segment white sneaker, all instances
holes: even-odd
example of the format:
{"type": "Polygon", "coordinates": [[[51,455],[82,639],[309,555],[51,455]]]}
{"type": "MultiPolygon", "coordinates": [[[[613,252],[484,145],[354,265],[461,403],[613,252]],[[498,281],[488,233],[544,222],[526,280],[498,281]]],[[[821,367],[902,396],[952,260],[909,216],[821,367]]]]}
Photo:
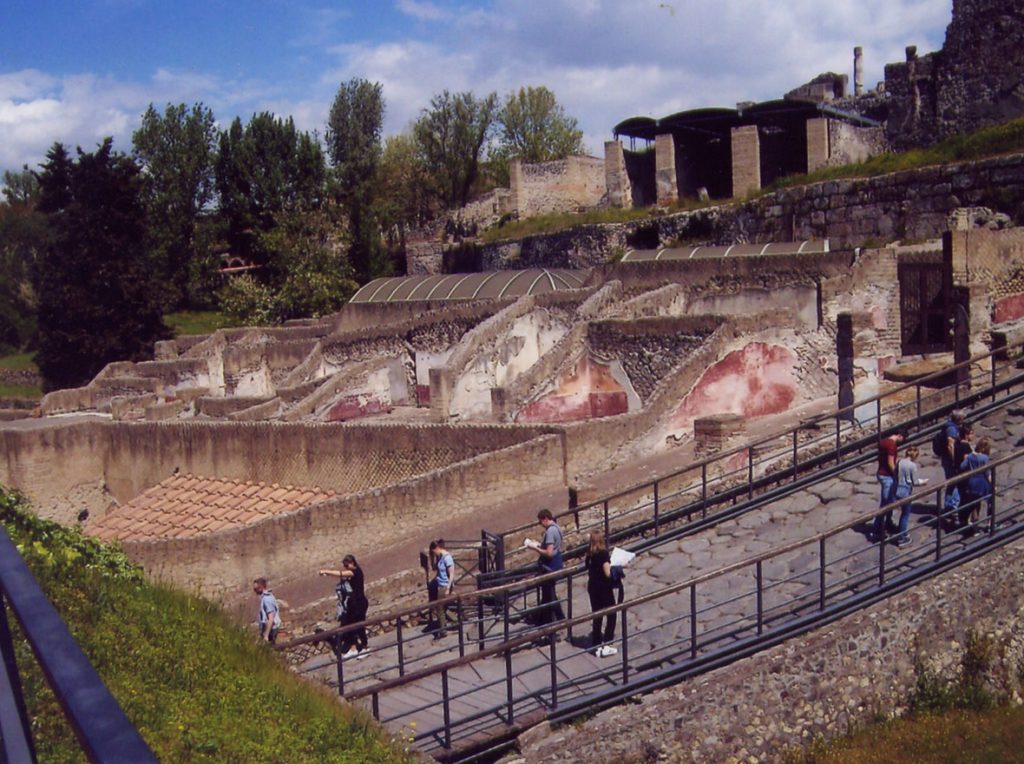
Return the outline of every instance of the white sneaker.
{"type": "Polygon", "coordinates": [[[353,658],[357,656],[359,651],[354,647],[341,656],[341,660],[345,660],[353,658]]]}
{"type": "Polygon", "coordinates": [[[361,660],[367,658],[370,652],[370,650],[368,647],[358,651],[357,660],[361,660]]]}
{"type": "Polygon", "coordinates": [[[598,647],[594,654],[598,657],[609,657],[618,653],[618,649],[610,645],[603,645],[598,647]]]}

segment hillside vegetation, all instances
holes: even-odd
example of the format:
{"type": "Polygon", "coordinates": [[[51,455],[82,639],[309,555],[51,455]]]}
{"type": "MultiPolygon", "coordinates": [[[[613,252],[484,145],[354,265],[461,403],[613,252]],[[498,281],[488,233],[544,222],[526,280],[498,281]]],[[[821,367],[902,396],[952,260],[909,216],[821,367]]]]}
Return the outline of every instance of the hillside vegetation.
{"type": "MultiPolygon", "coordinates": [[[[402,762],[411,760],[369,717],[340,703],[326,690],[298,679],[249,633],[228,622],[215,606],[180,592],[147,583],[142,574],[119,550],[84,537],[80,531],[35,518],[22,498],[0,486],[0,520],[88,658],[159,759],[168,762],[402,762]]],[[[18,629],[14,637],[40,761],[72,762],[86,760],[18,629]]]]}

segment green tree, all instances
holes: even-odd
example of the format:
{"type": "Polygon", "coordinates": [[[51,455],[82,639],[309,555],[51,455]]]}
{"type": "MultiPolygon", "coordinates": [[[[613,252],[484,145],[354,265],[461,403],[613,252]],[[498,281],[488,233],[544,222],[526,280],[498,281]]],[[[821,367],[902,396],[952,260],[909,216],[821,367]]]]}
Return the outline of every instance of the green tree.
{"type": "Polygon", "coordinates": [[[477,178],[482,150],[493,130],[496,111],[497,96],[493,93],[479,99],[470,92],[452,94],[446,90],[432,98],[431,103],[414,125],[413,132],[419,156],[429,183],[430,191],[444,208],[450,209],[462,206],[468,201],[471,190],[477,178]]]}
{"type": "Polygon", "coordinates": [[[207,304],[209,297],[203,293],[209,282],[211,269],[216,262],[207,249],[211,238],[199,229],[209,220],[209,208],[215,196],[214,173],[218,133],[213,112],[200,103],[188,107],[184,104],[167,105],[162,115],[151,104],[143,115],[140,127],[133,134],[133,155],[143,169],[144,197],[148,215],[152,249],[161,266],[161,274],[165,283],[165,308],[170,309],[207,304]]]}
{"type": "Polygon", "coordinates": [[[106,363],[117,360],[140,360],[151,356],[153,342],[170,334],[162,321],[159,295],[160,283],[147,250],[146,219],[139,168],[131,158],[113,151],[109,137],[92,154],[79,150],[75,161],[60,142],[51,147],[41,174],[39,211],[47,215],[53,236],[41,258],[37,272],[39,349],[35,358],[48,390],[87,383],[106,363]]]}
{"type": "Polygon", "coordinates": [[[226,238],[231,252],[261,267],[259,279],[273,284],[281,278],[281,265],[266,236],[282,219],[321,209],[325,202],[327,173],[322,149],[315,137],[297,130],[292,119],[282,120],[269,113],[255,114],[245,127],[238,118],[221,134],[216,169],[216,183],[219,196],[219,209],[226,226],[226,238]]]}
{"type": "Polygon", "coordinates": [[[544,86],[536,87],[530,86],[509,94],[497,115],[498,133],[500,150],[510,159],[518,158],[531,163],[560,159],[583,152],[582,132],[578,127],[576,119],[567,115],[562,106],[558,104],[554,93],[544,86]]]}
{"type": "Polygon", "coordinates": [[[388,262],[381,243],[380,226],[374,205],[378,188],[377,175],[381,154],[381,138],[384,110],[381,84],[353,78],[340,86],[331,108],[327,128],[327,147],[333,166],[336,194],[347,215],[350,235],[349,258],[357,277],[364,282],[388,272],[388,262]]]}
{"type": "Polygon", "coordinates": [[[417,145],[412,135],[404,133],[387,137],[385,141],[378,171],[378,185],[379,191],[375,205],[379,222],[385,237],[391,246],[402,247],[408,230],[419,226],[433,218],[437,211],[428,189],[429,182],[417,151],[417,145]]]}
{"type": "Polygon", "coordinates": [[[4,201],[0,203],[0,353],[31,348],[35,338],[36,298],[32,280],[38,261],[49,240],[50,233],[45,216],[36,210],[40,192],[38,178],[25,166],[21,172],[4,171],[4,201]]]}

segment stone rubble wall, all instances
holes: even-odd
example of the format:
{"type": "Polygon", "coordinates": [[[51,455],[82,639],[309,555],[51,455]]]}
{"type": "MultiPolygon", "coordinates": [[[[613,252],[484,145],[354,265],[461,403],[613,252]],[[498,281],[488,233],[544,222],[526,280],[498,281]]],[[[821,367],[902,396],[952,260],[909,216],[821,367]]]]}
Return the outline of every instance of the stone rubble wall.
{"type": "Polygon", "coordinates": [[[515,160],[510,168],[511,210],[521,219],[552,213],[573,212],[595,207],[601,202],[606,193],[605,159],[587,156],[572,156],[561,160],[529,164],[515,160]]]}
{"type": "Polygon", "coordinates": [[[126,542],[123,550],[152,577],[211,598],[242,595],[254,577],[264,575],[280,584],[337,560],[339,548],[358,554],[385,549],[405,537],[427,534],[439,517],[452,518],[472,513],[473,509],[510,499],[522,492],[565,482],[562,438],[553,433],[466,459],[399,483],[321,502],[287,515],[276,516],[244,528],[192,538],[150,542],[126,542]],[[517,474],[517,480],[509,481],[509,474],[517,474]]]}
{"type": "MultiPolygon", "coordinates": [[[[524,736],[519,756],[535,764],[613,760],[625,763],[653,761],[738,762],[782,761],[787,752],[820,737],[834,739],[880,715],[902,714],[916,681],[914,662],[920,660],[943,679],[953,680],[964,652],[967,625],[994,640],[996,661],[989,674],[990,686],[1011,696],[1018,704],[1024,691],[1020,669],[1024,656],[1024,542],[1019,541],[857,613],[737,663],[638,698],[637,702],[604,711],[589,719],[551,729],[546,725],[524,736]]],[[[518,758],[515,753],[503,760],[510,764],[518,758]]]]}
{"type": "Polygon", "coordinates": [[[861,127],[836,119],[829,119],[828,123],[829,135],[829,154],[826,166],[837,166],[863,162],[872,157],[883,153],[889,148],[884,127],[861,127]]]}

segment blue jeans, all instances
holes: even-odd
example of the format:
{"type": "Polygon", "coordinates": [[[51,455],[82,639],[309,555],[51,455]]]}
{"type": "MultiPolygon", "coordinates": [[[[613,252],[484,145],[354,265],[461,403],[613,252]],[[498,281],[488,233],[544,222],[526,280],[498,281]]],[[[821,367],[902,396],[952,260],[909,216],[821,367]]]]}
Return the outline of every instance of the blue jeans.
{"type": "MultiPolygon", "coordinates": [[[[948,512],[957,510],[961,502],[960,492],[958,484],[954,484],[946,488],[944,500],[944,509],[948,512]]],[[[947,481],[958,474],[958,467],[952,461],[947,458],[942,458],[942,465],[944,477],[947,481]]]]}
{"type": "MultiPolygon", "coordinates": [[[[891,503],[894,499],[894,477],[885,475],[876,475],[880,486],[880,501],[879,506],[883,507],[891,503]]],[[[891,511],[878,515],[875,519],[872,527],[872,531],[875,536],[881,538],[884,534],[884,529],[891,521],[891,511]]]]}
{"type": "MultiPolygon", "coordinates": [[[[912,505],[909,501],[901,506],[901,512],[899,520],[898,541],[903,542],[909,540],[908,534],[912,505]]],[[[896,486],[895,493],[895,500],[903,499],[909,496],[912,492],[912,487],[900,484],[896,486]]]]}

